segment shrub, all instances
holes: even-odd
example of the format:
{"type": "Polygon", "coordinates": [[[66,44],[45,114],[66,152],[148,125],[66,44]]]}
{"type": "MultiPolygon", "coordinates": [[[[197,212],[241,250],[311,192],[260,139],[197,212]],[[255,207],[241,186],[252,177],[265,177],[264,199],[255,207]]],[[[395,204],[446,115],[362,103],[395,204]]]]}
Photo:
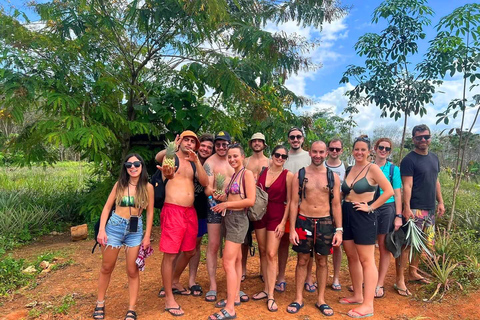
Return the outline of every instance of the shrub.
{"type": "Polygon", "coordinates": [[[0,296],[3,296],[9,293],[18,287],[26,285],[34,276],[22,273],[24,265],[24,259],[17,260],[11,257],[12,256],[7,256],[0,260],[0,283],[3,283],[0,287],[0,296]]]}

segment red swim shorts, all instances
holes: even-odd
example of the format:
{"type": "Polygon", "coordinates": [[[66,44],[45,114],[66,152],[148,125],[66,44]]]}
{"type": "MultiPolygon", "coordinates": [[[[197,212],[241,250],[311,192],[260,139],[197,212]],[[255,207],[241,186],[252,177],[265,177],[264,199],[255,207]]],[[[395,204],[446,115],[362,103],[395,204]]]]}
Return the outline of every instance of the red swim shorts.
{"type": "Polygon", "coordinates": [[[176,254],[182,251],[190,251],[195,249],[198,230],[198,219],[194,207],[186,207],[168,203],[165,203],[160,214],[160,221],[161,233],[159,246],[159,250],[165,253],[176,254]]]}

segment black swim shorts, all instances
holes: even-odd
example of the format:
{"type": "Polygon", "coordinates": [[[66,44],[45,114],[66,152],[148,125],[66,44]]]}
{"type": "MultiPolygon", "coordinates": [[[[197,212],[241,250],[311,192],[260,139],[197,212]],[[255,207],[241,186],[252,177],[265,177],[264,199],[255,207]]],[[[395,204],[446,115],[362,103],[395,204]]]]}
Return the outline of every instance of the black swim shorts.
{"type": "Polygon", "coordinates": [[[298,253],[303,253],[307,254],[313,252],[320,255],[328,255],[333,253],[332,243],[335,232],[335,228],[333,225],[332,219],[330,216],[318,218],[312,218],[299,214],[296,219],[295,228],[299,238],[299,245],[292,246],[293,250],[298,253]]]}

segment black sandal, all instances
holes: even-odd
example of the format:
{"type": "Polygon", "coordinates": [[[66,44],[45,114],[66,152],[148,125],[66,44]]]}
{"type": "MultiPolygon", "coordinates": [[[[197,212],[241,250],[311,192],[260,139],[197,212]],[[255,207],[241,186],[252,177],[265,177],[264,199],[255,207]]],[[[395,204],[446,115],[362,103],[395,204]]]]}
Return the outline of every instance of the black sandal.
{"type": "Polygon", "coordinates": [[[135,311],[131,310],[128,310],[124,319],[124,320],[131,319],[135,320],[137,319],[137,315],[135,311]]]}
{"type": "Polygon", "coordinates": [[[97,301],[96,306],[94,310],[93,316],[92,314],[93,319],[101,319],[99,320],[105,319],[105,300],[103,301],[97,301]],[[103,304],[103,306],[99,307],[98,304],[103,304]]]}

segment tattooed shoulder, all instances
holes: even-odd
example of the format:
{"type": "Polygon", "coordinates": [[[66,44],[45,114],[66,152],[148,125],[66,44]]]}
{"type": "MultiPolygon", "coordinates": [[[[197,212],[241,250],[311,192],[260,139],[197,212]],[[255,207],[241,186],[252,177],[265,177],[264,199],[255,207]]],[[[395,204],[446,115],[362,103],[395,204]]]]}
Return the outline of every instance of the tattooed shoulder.
{"type": "Polygon", "coordinates": [[[204,168],[207,175],[208,176],[213,176],[211,169],[209,164],[205,163],[207,164],[204,164],[204,168]]]}

